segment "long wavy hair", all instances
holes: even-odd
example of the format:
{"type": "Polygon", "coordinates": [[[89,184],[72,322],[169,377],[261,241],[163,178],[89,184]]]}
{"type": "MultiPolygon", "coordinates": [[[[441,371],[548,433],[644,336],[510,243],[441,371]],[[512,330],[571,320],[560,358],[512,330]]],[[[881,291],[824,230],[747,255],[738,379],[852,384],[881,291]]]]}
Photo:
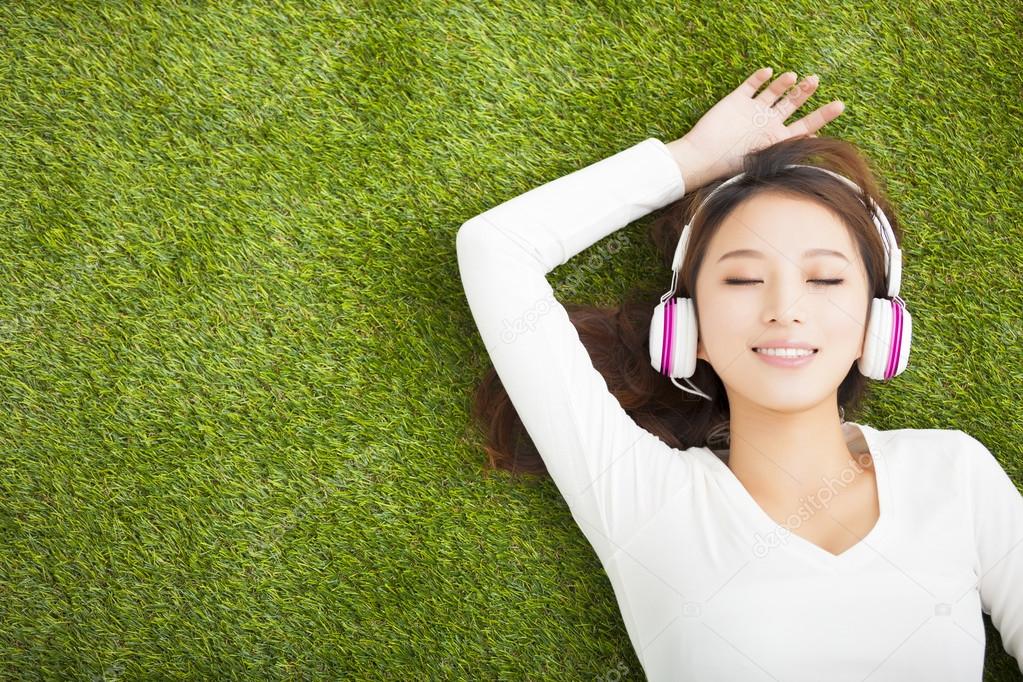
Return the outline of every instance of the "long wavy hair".
{"type": "MultiPolygon", "coordinates": [[[[728,444],[729,408],[725,386],[710,364],[699,358],[691,381],[713,399],[709,400],[680,390],[650,364],[648,340],[652,312],[670,283],[671,260],[683,228],[699,206],[674,295],[693,298],[698,321],[700,313],[692,292],[709,243],[727,216],[743,202],[764,191],[782,192],[796,197],[814,200],[840,217],[849,230],[865,265],[872,297],[886,298],[884,246],[865,201],[864,193],[885,212],[898,243],[902,244],[901,230],[867,158],[850,142],[830,137],[803,137],[784,140],[743,156],[742,169],[747,175],[704,202],[711,192],[729,178],[721,178],[660,209],[650,224],[649,235],[664,266],[664,286],[655,290],[631,287],[618,307],[607,308],[571,303],[563,304],[593,363],[624,410],[635,422],[674,448],[728,444]],[[828,174],[805,168],[785,168],[789,163],[825,167],[857,183],[863,195],[828,174]]],[[[482,428],[490,468],[545,476],[546,468],[491,363],[474,394],[471,417],[482,428]]],[[[838,411],[855,421],[869,384],[854,362],[837,390],[838,411]]]]}

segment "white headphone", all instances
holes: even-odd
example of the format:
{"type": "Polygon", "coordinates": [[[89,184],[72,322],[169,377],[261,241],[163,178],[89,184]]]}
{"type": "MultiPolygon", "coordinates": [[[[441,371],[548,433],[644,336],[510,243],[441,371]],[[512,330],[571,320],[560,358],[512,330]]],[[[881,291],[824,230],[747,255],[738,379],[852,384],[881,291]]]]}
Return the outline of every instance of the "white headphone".
{"type": "MultiPolygon", "coordinates": [[[[912,332],[912,319],[904,301],[898,295],[901,282],[902,254],[888,219],[878,205],[870,198],[869,208],[884,245],[887,289],[886,298],[873,298],[870,308],[863,354],[857,362],[858,370],[868,378],[887,381],[901,373],[908,364],[912,332]]],[[[682,231],[673,257],[671,287],[661,298],[653,313],[649,337],[649,352],[652,366],[670,379],[680,389],[710,399],[709,395],[699,390],[688,378],[695,372],[698,329],[693,301],[685,297],[674,297],[678,276],[686,251],[693,221],[699,209],[719,190],[743,177],[747,173],[740,173],[721,184],[702,202],[682,231]],[[684,378],[694,390],[690,390],[677,382],[676,378],[684,378]]],[[[811,168],[825,172],[844,182],[857,193],[862,193],[862,188],[847,178],[823,167],[801,164],[788,164],[785,168],[811,168]]]]}

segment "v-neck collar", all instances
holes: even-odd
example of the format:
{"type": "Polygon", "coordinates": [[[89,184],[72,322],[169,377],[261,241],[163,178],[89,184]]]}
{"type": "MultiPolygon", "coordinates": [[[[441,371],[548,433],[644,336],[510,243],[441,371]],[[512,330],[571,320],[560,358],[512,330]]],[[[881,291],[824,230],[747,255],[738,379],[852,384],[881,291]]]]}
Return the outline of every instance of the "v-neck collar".
{"type": "Polygon", "coordinates": [[[787,548],[813,561],[832,567],[839,567],[868,558],[878,552],[877,547],[886,530],[892,510],[889,482],[889,471],[880,431],[868,425],[847,421],[843,423],[858,428],[862,434],[873,461],[879,508],[879,516],[871,530],[854,545],[836,555],[779,524],[760,506],[727,465],[709,448],[705,446],[696,448],[708,461],[717,478],[733,499],[737,500],[756,529],[771,540],[765,553],[787,548]]]}

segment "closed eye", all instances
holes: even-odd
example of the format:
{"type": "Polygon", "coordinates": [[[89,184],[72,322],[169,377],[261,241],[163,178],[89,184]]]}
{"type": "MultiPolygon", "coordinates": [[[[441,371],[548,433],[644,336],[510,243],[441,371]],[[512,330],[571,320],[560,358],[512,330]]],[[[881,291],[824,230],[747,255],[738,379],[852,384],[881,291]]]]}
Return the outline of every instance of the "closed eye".
{"type": "MultiPolygon", "coordinates": [[[[725,281],[726,284],[735,285],[745,285],[754,284],[762,281],[763,280],[747,279],[727,278],[725,281]]],[[[815,283],[822,283],[826,285],[836,285],[844,282],[844,279],[813,279],[808,281],[815,283]]]]}

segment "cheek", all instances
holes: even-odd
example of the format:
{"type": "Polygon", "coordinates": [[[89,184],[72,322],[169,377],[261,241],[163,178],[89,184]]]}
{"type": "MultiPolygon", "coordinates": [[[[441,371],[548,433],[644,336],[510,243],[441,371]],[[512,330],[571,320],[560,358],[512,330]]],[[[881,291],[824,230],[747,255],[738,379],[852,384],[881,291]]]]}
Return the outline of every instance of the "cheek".
{"type": "Polygon", "coordinates": [[[822,308],[822,331],[832,343],[840,347],[847,346],[853,348],[860,344],[864,335],[868,318],[868,309],[866,301],[859,292],[847,291],[828,296],[827,305],[822,308]]]}
{"type": "Polygon", "coordinates": [[[698,338],[704,347],[704,351],[712,360],[721,361],[725,358],[734,359],[739,350],[745,347],[745,342],[755,332],[751,331],[759,318],[756,310],[744,308],[733,301],[727,305],[708,303],[706,308],[701,308],[698,318],[698,338]]]}

